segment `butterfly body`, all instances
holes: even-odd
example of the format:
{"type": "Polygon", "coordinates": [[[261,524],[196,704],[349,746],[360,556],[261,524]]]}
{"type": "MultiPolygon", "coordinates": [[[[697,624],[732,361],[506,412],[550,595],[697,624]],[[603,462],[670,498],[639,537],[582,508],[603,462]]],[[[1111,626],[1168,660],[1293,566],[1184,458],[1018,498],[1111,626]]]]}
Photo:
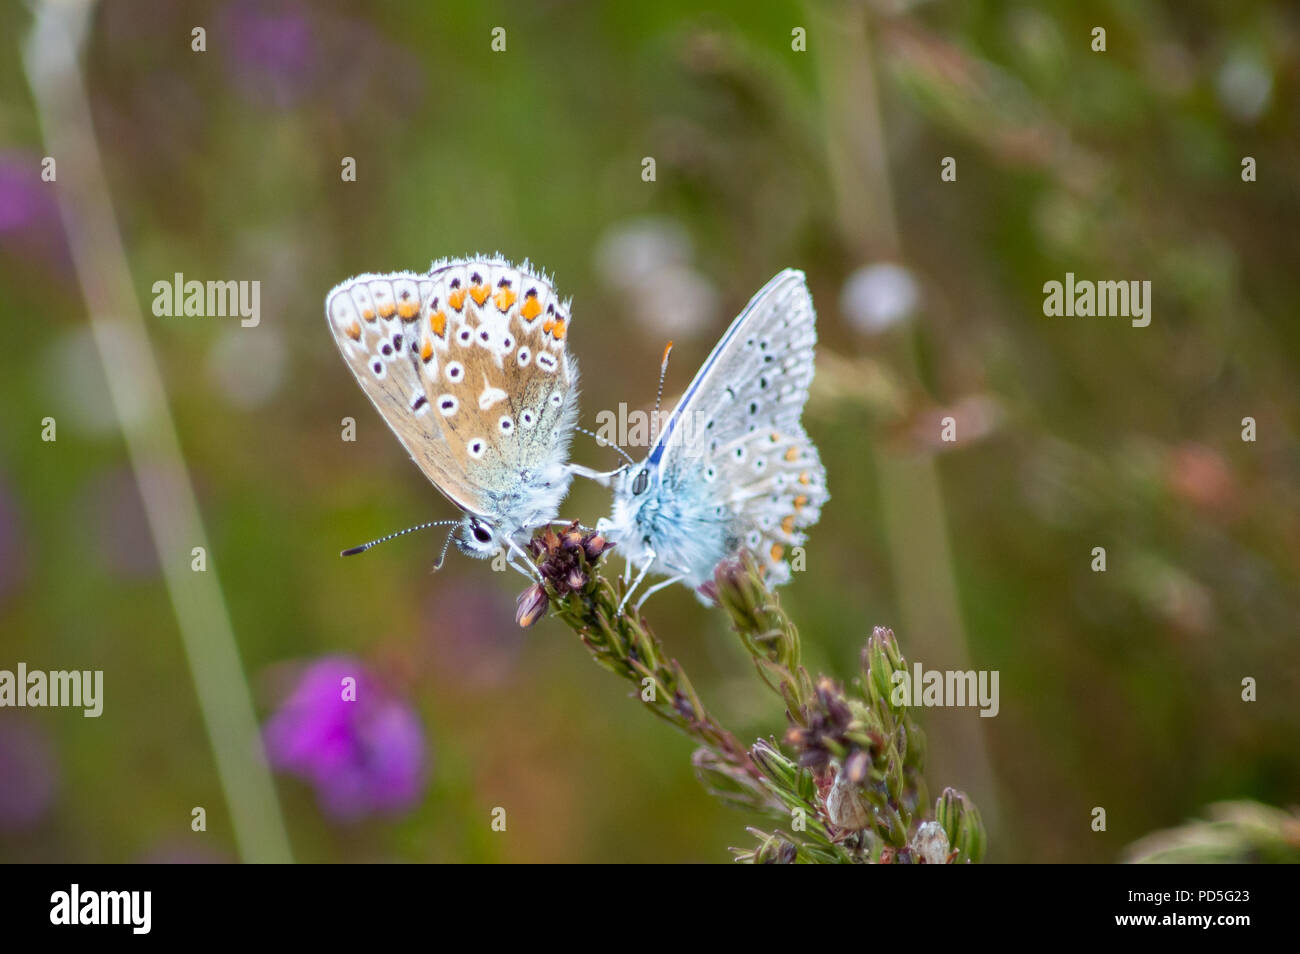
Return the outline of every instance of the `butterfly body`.
{"type": "Polygon", "coordinates": [[[524,264],[517,267],[497,257],[439,261],[424,275],[407,272],[361,275],[337,285],[326,298],[327,321],[342,355],[370,400],[424,474],[465,515],[453,539],[464,553],[488,558],[503,548],[517,550],[533,528],[553,520],[573,478],[567,463],[569,441],[577,418],[577,364],[565,349],[570,306],[558,298],[549,279],[524,264]]]}
{"type": "Polygon", "coordinates": [[[773,586],[789,580],[791,568],[784,558],[791,547],[801,545],[828,497],[823,464],[799,420],[814,370],[815,314],[802,272],[786,269],[759,291],[723,336],[686,391],[643,463],[625,466],[613,479],[614,507],[602,527],[644,575],[651,567],[696,589],[708,580],[718,562],[744,548],[755,554],[773,586]]]}

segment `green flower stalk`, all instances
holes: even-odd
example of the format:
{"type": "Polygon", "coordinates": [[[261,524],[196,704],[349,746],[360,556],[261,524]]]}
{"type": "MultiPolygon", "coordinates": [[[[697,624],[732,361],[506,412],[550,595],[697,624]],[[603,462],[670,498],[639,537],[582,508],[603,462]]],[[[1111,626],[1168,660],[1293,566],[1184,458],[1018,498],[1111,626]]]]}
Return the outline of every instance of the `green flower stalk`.
{"type": "Polygon", "coordinates": [[[691,759],[697,776],[708,792],[728,805],[763,814],[778,824],[770,830],[749,828],[756,845],[732,849],[737,861],[748,863],[928,863],[979,862],[983,856],[986,835],[977,810],[964,794],[947,788],[926,819],[925,738],[904,704],[895,702],[893,674],[907,667],[892,631],[876,627],[862,653],[862,672],[848,689],[823,676],[814,680],[802,665],[799,632],[764,582],[759,565],[747,554],[718,564],[708,592],[728,614],[741,643],[753,661],[760,682],[784,702],[788,727],[781,740],[761,738],[748,748],[708,712],[677,660],[667,658],[663,646],[639,614],[618,614],[624,583],[601,576],[599,561],[612,544],[575,523],[560,533],[546,529],[530,543],[542,580],[520,596],[517,620],[527,627],[549,611],[576,632],[597,664],[634,684],[637,697],[650,711],[700,743],[691,759]]]}
{"type": "Polygon", "coordinates": [[[576,522],[559,534],[548,528],[529,543],[544,583],[533,585],[520,599],[520,623],[526,626],[542,616],[535,608],[540,601],[539,587],[553,609],[553,614],[576,632],[599,666],[637,685],[638,698],[654,715],[672,724],[705,746],[729,771],[757,777],[744,745],[717,722],[704,706],[677,660],[668,659],[661,643],[637,616],[616,611],[622,594],[596,571],[601,557],[613,546],[597,533],[584,532],[576,522]],[[525,603],[532,608],[525,614],[525,603]]]}

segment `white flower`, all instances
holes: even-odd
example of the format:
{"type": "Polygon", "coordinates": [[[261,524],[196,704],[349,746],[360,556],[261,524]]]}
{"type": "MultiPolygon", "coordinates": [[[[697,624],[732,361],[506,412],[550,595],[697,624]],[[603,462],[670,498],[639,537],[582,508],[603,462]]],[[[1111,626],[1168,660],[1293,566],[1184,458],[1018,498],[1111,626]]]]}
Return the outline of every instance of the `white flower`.
{"type": "Polygon", "coordinates": [[[841,309],[851,323],[860,331],[867,334],[877,334],[910,317],[918,305],[920,295],[918,285],[908,269],[892,264],[875,264],[860,268],[851,274],[845,283],[841,293],[841,309]]]}
{"type": "Polygon", "coordinates": [[[1272,77],[1265,65],[1248,53],[1238,52],[1231,55],[1221,67],[1216,75],[1216,90],[1219,103],[1231,117],[1241,122],[1253,122],[1259,119],[1270,102],[1273,82],[1272,77]]]}

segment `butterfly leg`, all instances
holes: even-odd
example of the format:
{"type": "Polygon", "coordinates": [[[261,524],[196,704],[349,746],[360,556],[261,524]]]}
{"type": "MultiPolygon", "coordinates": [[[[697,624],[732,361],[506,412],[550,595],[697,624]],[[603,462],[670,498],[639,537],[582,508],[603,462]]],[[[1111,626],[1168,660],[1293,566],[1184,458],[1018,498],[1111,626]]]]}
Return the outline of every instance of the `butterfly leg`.
{"type": "Polygon", "coordinates": [[[625,468],[620,467],[608,472],[601,472],[581,465],[570,463],[567,467],[568,471],[576,476],[584,477],[606,487],[610,486],[610,481],[625,468]]]}
{"type": "Polygon", "coordinates": [[[534,571],[530,572],[528,565],[519,563],[512,557],[507,560],[508,565],[515,570],[526,577],[533,582],[540,583],[541,581],[534,571]]]}
{"type": "Polygon", "coordinates": [[[634,612],[639,613],[641,608],[654,593],[682,580],[685,576],[679,574],[668,578],[648,588],[642,595],[634,607],[634,612]]]}
{"type": "Polygon", "coordinates": [[[617,609],[617,616],[621,618],[625,607],[632,594],[642,582],[650,570],[656,558],[655,554],[653,550],[648,550],[649,558],[632,583],[625,593],[617,609]]]}
{"type": "Polygon", "coordinates": [[[534,582],[541,583],[543,578],[525,551],[512,540],[507,541],[510,552],[506,563],[534,582]],[[523,562],[516,562],[516,558],[523,562]]]}

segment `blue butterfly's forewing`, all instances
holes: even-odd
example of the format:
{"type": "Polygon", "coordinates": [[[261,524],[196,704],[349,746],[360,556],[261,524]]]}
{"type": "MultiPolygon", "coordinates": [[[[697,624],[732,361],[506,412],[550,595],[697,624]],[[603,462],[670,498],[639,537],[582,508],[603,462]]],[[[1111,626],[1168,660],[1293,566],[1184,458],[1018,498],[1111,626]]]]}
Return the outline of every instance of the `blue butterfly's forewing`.
{"type": "Polygon", "coordinates": [[[745,546],[759,556],[775,584],[789,579],[789,565],[783,562],[786,547],[804,542],[803,529],[815,522],[826,497],[824,472],[816,451],[798,422],[812,377],[815,316],[802,272],[787,269],[769,282],[749,303],[713,349],[675,409],[643,465],[631,468],[615,489],[614,532],[634,561],[642,563],[653,554],[663,571],[679,575],[692,587],[707,580],[718,560],[745,546]],[[645,470],[648,477],[642,494],[636,494],[634,477],[645,470]]]}

